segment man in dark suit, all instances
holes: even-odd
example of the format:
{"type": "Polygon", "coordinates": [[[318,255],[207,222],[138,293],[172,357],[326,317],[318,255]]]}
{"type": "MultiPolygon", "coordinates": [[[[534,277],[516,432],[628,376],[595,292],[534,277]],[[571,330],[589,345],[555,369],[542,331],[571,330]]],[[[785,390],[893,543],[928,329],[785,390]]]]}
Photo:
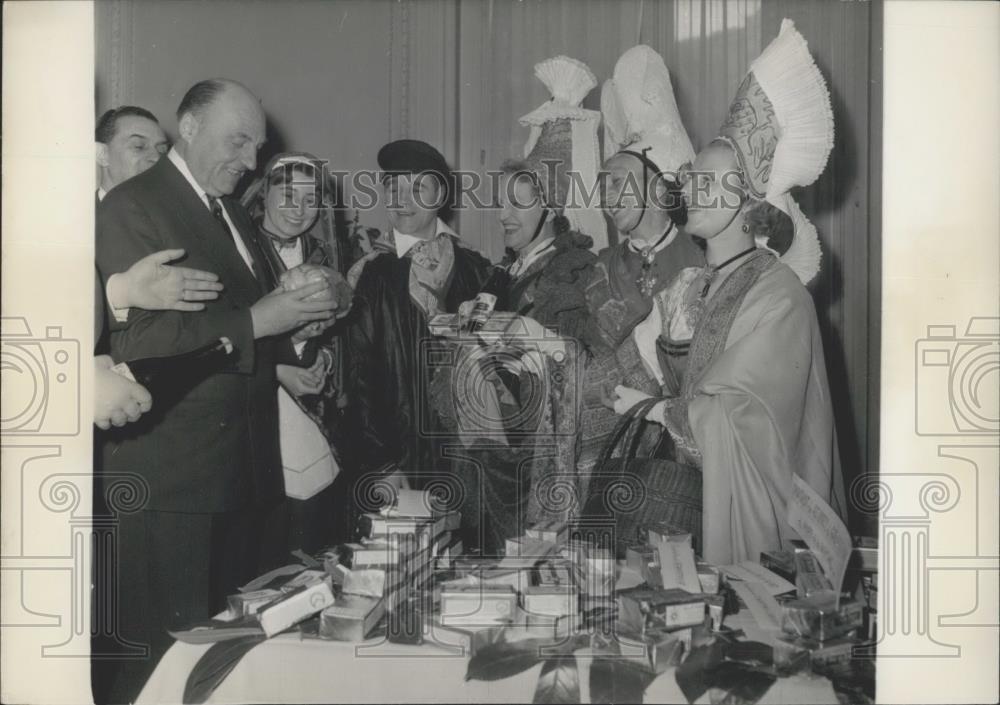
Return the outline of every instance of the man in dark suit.
{"type": "Polygon", "coordinates": [[[267,556],[261,547],[266,543],[269,516],[284,495],[278,440],[275,364],[295,354],[286,333],[312,321],[330,319],[335,304],[331,298],[305,300],[328,286],[321,282],[290,292],[272,291],[248,216],[236,199],[229,198],[241,177],[256,166],[256,154],[265,139],[265,117],[258,99],[240,83],[222,79],[199,82],[186,93],[177,111],[180,139],[164,160],[114,188],[100,204],[97,216],[97,264],[104,281],[156,250],[183,248],[188,266],[216,273],[225,288],[199,312],[130,310],[109,315],[111,355],[118,361],[182,353],[227,336],[237,350],[233,367],[207,376],[167,408],[156,406],[135,423],[113,431],[104,445],[102,479],[105,489],[127,475],[147,497],[139,512],[121,515],[118,533],[118,640],[151,648],[148,658],[125,662],[115,677],[109,701],[133,699],[171,640],[165,630],[209,617],[224,606],[226,595],[283,556],[267,556]]]}

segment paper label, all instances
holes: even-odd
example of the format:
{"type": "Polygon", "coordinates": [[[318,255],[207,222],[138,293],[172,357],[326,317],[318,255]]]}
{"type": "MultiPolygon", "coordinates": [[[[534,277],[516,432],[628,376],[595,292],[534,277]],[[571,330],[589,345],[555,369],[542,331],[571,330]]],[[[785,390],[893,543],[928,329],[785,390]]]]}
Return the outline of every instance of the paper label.
{"type": "Polygon", "coordinates": [[[788,503],[788,524],[799,534],[816,556],[837,592],[841,589],[846,569],[853,549],[850,534],[841,520],[828,504],[804,481],[795,475],[793,479],[792,491],[788,503]]]}
{"type": "Polygon", "coordinates": [[[428,493],[419,490],[397,489],[396,503],[391,514],[397,516],[428,518],[432,517],[430,498],[428,493]]]}
{"type": "Polygon", "coordinates": [[[696,594],[701,592],[701,586],[698,578],[693,551],[691,545],[683,541],[674,541],[669,540],[658,543],[656,547],[658,552],[663,585],[664,589],[679,588],[696,594]]]}
{"type": "Polygon", "coordinates": [[[727,575],[740,581],[761,583],[766,587],[770,595],[775,595],[796,590],[796,586],[758,563],[751,561],[744,561],[739,564],[719,567],[719,570],[727,575]]]}
{"type": "Polygon", "coordinates": [[[780,607],[767,586],[759,582],[744,581],[732,583],[732,587],[750,611],[754,619],[761,628],[770,631],[779,631],[780,627],[782,612],[780,607]]]}

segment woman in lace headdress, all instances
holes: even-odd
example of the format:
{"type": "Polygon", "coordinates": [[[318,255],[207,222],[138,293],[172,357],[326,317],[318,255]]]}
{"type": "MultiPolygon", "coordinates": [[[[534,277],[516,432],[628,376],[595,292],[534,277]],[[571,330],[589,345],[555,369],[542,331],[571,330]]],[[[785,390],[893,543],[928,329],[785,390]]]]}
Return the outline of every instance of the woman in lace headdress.
{"type": "MultiPolygon", "coordinates": [[[[825,84],[793,22],[784,20],[780,34],[751,66],[718,137],[703,149],[683,176],[688,212],[687,231],[706,240],[706,267],[685,269],[671,287],[657,296],[655,309],[639,329],[640,353],[660,378],[668,398],[654,407],[647,417],[664,425],[676,445],[678,460],[701,468],[703,480],[703,557],[712,563],[727,564],[757,558],[761,551],[784,547],[796,536],[788,521],[788,501],[796,475],[844,517],[846,506],[823,349],[813,301],[804,285],[818,272],[820,253],[817,234],[787,192],[793,187],[809,185],[823,172],[833,143],[833,117],[825,84]]],[[[648,395],[618,386],[615,409],[620,413],[648,395]]]]}

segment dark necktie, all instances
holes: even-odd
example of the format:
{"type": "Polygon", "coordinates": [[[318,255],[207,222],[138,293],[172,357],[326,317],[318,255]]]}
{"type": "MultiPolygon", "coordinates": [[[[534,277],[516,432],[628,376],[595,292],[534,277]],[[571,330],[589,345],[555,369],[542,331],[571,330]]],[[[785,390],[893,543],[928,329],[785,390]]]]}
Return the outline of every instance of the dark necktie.
{"type": "MultiPolygon", "coordinates": [[[[228,222],[225,217],[222,204],[219,198],[206,195],[212,215],[229,235],[237,249],[238,256],[243,260],[243,257],[236,240],[238,236],[230,227],[228,222]]],[[[251,262],[248,266],[255,277],[256,275],[256,269],[251,262]]]]}
{"type": "Polygon", "coordinates": [[[234,233],[232,231],[225,217],[223,207],[221,202],[217,197],[207,196],[210,209],[213,216],[230,236],[235,241],[234,233]]]}

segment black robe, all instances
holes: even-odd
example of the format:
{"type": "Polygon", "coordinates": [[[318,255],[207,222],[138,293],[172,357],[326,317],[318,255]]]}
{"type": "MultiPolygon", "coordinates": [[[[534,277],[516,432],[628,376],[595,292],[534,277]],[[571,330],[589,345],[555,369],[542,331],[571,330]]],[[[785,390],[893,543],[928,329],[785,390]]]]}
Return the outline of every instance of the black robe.
{"type": "MultiPolygon", "coordinates": [[[[352,311],[345,319],[348,363],[346,378],[349,397],[348,417],[352,427],[353,459],[359,472],[373,471],[393,462],[409,479],[413,488],[425,485],[429,474],[441,473],[443,464],[437,451],[436,434],[438,425],[429,405],[429,384],[435,365],[447,364],[447,360],[435,359],[434,351],[443,348],[429,333],[426,315],[411,299],[408,286],[411,260],[407,257],[399,258],[393,253],[382,253],[366,264],[357,283],[352,311]]],[[[454,266],[445,294],[444,312],[457,313],[459,304],[476,296],[488,276],[490,262],[475,251],[462,247],[456,238],[454,266]]]]}

